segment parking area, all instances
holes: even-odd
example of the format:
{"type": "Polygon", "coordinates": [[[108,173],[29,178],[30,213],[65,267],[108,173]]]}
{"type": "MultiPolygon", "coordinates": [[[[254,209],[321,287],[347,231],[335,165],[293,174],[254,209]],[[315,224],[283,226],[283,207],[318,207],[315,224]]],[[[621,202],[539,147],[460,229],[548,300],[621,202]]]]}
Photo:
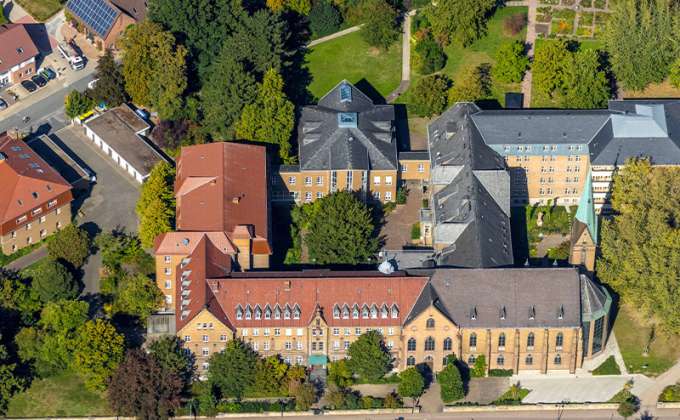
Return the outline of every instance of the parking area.
{"type": "MultiPolygon", "coordinates": [[[[135,211],[136,202],[139,196],[139,185],[109,159],[108,159],[85,138],[80,127],[68,126],[48,136],[52,140],[80,165],[96,177],[96,181],[86,193],[81,195],[74,204],[77,223],[83,225],[91,234],[114,229],[130,232],[137,232],[137,219],[135,211]]],[[[98,254],[91,257],[84,268],[84,274],[83,281],[85,285],[84,293],[95,293],[99,291],[99,282],[101,262],[101,258],[98,254]]]]}

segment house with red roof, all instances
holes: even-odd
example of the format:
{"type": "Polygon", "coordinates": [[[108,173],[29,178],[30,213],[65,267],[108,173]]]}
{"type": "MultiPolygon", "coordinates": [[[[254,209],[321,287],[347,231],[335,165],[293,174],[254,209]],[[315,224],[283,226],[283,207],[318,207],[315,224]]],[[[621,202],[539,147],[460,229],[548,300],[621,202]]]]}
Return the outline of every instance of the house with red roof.
{"type": "Polygon", "coordinates": [[[20,24],[7,23],[0,25],[0,87],[8,86],[14,84],[32,76],[36,73],[36,59],[40,52],[34,43],[24,25],[20,24]]]}

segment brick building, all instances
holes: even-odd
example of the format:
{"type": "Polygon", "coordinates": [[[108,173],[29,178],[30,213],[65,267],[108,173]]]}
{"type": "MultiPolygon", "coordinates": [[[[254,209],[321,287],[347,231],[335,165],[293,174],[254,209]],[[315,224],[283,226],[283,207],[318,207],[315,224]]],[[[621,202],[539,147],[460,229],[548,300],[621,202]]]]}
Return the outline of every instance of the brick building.
{"type": "Polygon", "coordinates": [[[40,241],[65,226],[71,223],[71,202],[73,198],[70,184],[54,169],[41,158],[27,145],[22,141],[10,138],[6,133],[1,133],[0,138],[0,197],[0,243],[3,254],[10,254],[21,248],[40,241]]]}
{"type": "Polygon", "coordinates": [[[27,31],[24,25],[18,24],[7,23],[0,25],[0,88],[14,84],[35,75],[37,69],[36,64],[36,60],[39,55],[39,51],[27,31]]]}

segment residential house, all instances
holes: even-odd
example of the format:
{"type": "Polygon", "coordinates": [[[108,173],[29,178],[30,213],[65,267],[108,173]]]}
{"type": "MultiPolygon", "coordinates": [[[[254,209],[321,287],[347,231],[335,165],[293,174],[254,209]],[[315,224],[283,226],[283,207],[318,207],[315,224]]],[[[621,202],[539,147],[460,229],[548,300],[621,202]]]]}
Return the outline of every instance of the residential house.
{"type": "Polygon", "coordinates": [[[137,22],[146,12],[146,1],[120,0],[116,1],[102,0],[69,0],[66,5],[66,11],[81,25],[87,39],[100,49],[117,48],[116,43],[127,27],[137,22]],[[124,6],[122,9],[118,4],[124,6]]]}
{"type": "Polygon", "coordinates": [[[7,23],[0,25],[0,88],[17,83],[24,79],[29,78],[35,74],[37,69],[36,60],[39,55],[39,51],[27,31],[24,24],[17,24],[7,23]]]}
{"type": "Polygon", "coordinates": [[[2,253],[8,255],[26,246],[36,243],[71,223],[71,202],[73,198],[70,184],[55,170],[22,141],[10,137],[3,132],[0,136],[0,195],[0,244],[2,253]]]}
{"type": "Polygon", "coordinates": [[[166,157],[160,153],[144,138],[150,130],[150,125],[135,113],[129,105],[123,104],[87,120],[83,124],[86,137],[98,147],[118,165],[138,182],[143,183],[155,165],[162,161],[167,161],[166,157]]]}

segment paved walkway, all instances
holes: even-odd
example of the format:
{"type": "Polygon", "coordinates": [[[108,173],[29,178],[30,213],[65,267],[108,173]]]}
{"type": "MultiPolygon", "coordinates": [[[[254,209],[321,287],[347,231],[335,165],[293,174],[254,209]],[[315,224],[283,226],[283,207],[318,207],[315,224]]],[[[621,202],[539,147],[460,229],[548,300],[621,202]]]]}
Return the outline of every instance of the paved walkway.
{"type": "MultiPolygon", "coordinates": [[[[680,381],[680,361],[661,375],[654,379],[653,383],[645,390],[636,394],[640,398],[642,407],[644,408],[655,407],[658,397],[666,386],[672,385],[680,381]]],[[[635,391],[634,387],[633,391],[635,391]]]]}
{"type": "Polygon", "coordinates": [[[358,31],[364,25],[357,25],[335,33],[319,38],[310,42],[306,47],[312,47],[319,44],[335,39],[354,32],[358,31]]]}
{"type": "Polygon", "coordinates": [[[44,245],[19,258],[13,261],[6,265],[6,269],[19,271],[33,264],[47,256],[47,247],[44,245]]]}
{"type": "Polygon", "coordinates": [[[571,375],[557,376],[547,376],[543,375],[530,377],[525,375],[513,377],[513,382],[519,382],[522,387],[531,390],[527,397],[523,399],[523,403],[555,403],[570,402],[574,403],[597,402],[607,402],[617,393],[622,390],[624,386],[631,378],[623,375],[611,376],[603,376],[575,377],[571,375]]]}
{"type": "Polygon", "coordinates": [[[395,100],[409,88],[410,84],[410,76],[411,72],[410,61],[410,39],[411,21],[416,12],[415,10],[410,10],[405,16],[402,29],[402,71],[401,82],[397,88],[387,96],[386,101],[391,104],[395,100]]]}
{"type": "MultiPolygon", "coordinates": [[[[533,62],[535,42],[536,42],[536,20],[538,0],[528,0],[528,20],[527,25],[526,40],[525,42],[528,48],[527,54],[531,63],[533,62]]],[[[524,78],[521,85],[521,91],[523,94],[523,104],[524,108],[529,108],[531,104],[532,74],[530,68],[525,74],[524,78]]]]}
{"type": "Polygon", "coordinates": [[[439,384],[433,381],[425,391],[418,404],[421,406],[421,413],[442,413],[444,405],[441,399],[441,389],[439,384]]]}
{"type": "Polygon", "coordinates": [[[584,360],[581,368],[577,370],[577,374],[589,373],[606,361],[609,357],[613,355],[622,374],[627,376],[628,372],[626,366],[621,354],[614,332],[612,331],[607,341],[605,349],[597,356],[589,360],[584,360]]]}
{"type": "Polygon", "coordinates": [[[506,377],[486,377],[484,378],[472,378],[468,384],[468,391],[464,399],[465,402],[484,404],[490,404],[496,400],[508,390],[511,385],[510,378],[506,377]]]}

